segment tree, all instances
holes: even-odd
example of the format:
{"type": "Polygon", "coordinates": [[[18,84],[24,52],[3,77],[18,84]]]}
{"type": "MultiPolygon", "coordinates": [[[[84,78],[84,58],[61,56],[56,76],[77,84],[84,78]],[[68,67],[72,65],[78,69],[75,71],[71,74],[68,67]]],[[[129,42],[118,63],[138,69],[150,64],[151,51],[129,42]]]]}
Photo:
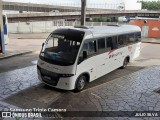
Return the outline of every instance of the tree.
{"type": "Polygon", "coordinates": [[[151,1],[145,2],[147,1],[141,1],[142,5],[142,9],[153,10],[157,10],[155,11],[160,10],[160,1],[151,1]]]}
{"type": "Polygon", "coordinates": [[[109,18],[93,18],[92,22],[111,22],[111,19],[109,18]]]}

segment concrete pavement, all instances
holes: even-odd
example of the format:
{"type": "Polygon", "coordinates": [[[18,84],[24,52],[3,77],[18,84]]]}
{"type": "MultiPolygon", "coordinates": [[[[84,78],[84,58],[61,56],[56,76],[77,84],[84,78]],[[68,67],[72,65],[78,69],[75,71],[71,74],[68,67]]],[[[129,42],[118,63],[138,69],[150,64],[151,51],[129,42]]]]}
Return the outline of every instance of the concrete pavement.
{"type": "MultiPolygon", "coordinates": [[[[19,34],[21,33],[17,34],[19,33],[15,34],[10,33],[9,36],[11,37],[9,38],[13,40],[18,39],[22,39],[20,40],[25,39],[37,39],[42,40],[43,39],[44,40],[48,37],[50,33],[23,33],[19,34]]],[[[52,31],[56,29],[58,28],[53,29],[52,31]]]]}
{"type": "Polygon", "coordinates": [[[142,42],[145,43],[158,44],[160,44],[160,39],[152,38],[142,38],[142,42]]]}
{"type": "Polygon", "coordinates": [[[8,50],[4,53],[6,54],[0,54],[0,60],[8,58],[17,56],[22,55],[29,54],[33,52],[34,51],[30,51],[24,50],[20,51],[16,50],[18,51],[8,51],[8,50]]]}
{"type": "MultiPolygon", "coordinates": [[[[120,69],[114,71],[103,77],[98,79],[86,86],[85,90],[79,93],[76,93],[72,91],[65,91],[52,88],[46,87],[38,81],[36,71],[36,66],[29,67],[4,73],[0,73],[0,84],[1,82],[0,89],[0,110],[6,110],[10,108],[34,108],[32,107],[41,108],[54,108],[67,109],[67,111],[127,111],[159,111],[160,107],[160,95],[156,91],[160,89],[160,80],[159,82],[160,74],[160,64],[154,58],[151,63],[149,59],[142,62],[138,60],[130,64],[128,68],[125,71],[120,69]]],[[[63,113],[61,116],[65,116],[63,113]]],[[[109,118],[103,118],[108,120],[109,118]]],[[[112,118],[113,120],[118,118],[112,118]]],[[[85,118],[79,118],[82,119],[87,119],[85,118]]],[[[129,119],[134,119],[132,118],[126,118],[129,119]]],[[[73,116],[70,114],[71,118],[73,116]]],[[[139,117],[135,119],[140,119],[139,117]]]]}
{"type": "Polygon", "coordinates": [[[157,91],[155,90],[160,90],[160,80],[159,82],[160,74],[160,66],[156,66],[152,67],[149,67],[126,76],[115,79],[97,87],[93,89],[79,93],[75,94],[71,97],[65,97],[61,98],[54,103],[53,106],[57,108],[67,108],[67,110],[76,111],[120,111],[118,110],[127,111],[159,111],[160,109],[160,94],[155,92],[157,91]]]}

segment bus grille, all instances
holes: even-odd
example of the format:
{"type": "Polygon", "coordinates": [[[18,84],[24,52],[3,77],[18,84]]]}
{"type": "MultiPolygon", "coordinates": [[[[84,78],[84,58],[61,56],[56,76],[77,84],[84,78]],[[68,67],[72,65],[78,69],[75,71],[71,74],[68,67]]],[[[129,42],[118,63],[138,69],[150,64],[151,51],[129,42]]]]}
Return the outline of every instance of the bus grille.
{"type": "Polygon", "coordinates": [[[59,74],[52,72],[46,70],[41,68],[38,66],[37,67],[40,71],[42,78],[42,80],[46,83],[51,85],[56,86],[58,82],[60,77],[59,78],[59,74]],[[50,78],[52,79],[47,79],[50,78]]]}

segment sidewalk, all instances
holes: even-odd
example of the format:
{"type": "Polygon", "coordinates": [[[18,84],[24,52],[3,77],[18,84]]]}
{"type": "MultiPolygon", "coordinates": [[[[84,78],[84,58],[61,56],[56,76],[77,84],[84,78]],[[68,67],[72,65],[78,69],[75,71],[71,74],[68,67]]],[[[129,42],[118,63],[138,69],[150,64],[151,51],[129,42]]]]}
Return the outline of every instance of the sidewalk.
{"type": "Polygon", "coordinates": [[[16,33],[18,34],[14,33],[10,33],[9,35],[10,39],[47,39],[47,37],[48,37],[50,33],[16,33]]]}
{"type": "Polygon", "coordinates": [[[158,44],[160,44],[160,39],[152,38],[142,38],[142,42],[145,43],[158,44]]]}
{"type": "Polygon", "coordinates": [[[5,54],[0,54],[0,60],[12,57],[22,55],[28,54],[33,52],[34,51],[25,50],[21,51],[23,50],[19,51],[18,50],[14,51],[16,50],[13,51],[7,50],[5,54]]]}

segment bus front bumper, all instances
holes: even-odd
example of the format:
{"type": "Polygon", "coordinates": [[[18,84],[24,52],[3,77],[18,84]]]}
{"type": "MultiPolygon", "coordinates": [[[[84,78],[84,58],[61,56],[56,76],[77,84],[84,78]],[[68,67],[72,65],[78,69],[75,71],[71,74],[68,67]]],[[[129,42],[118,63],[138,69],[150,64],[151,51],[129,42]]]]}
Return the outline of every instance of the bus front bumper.
{"type": "Polygon", "coordinates": [[[48,80],[46,81],[42,76],[39,69],[37,69],[38,77],[39,80],[44,83],[50,86],[55,88],[67,90],[71,90],[75,89],[75,85],[77,77],[75,75],[71,77],[60,77],[55,85],[54,81],[55,83],[54,79],[52,80],[48,80]]]}

